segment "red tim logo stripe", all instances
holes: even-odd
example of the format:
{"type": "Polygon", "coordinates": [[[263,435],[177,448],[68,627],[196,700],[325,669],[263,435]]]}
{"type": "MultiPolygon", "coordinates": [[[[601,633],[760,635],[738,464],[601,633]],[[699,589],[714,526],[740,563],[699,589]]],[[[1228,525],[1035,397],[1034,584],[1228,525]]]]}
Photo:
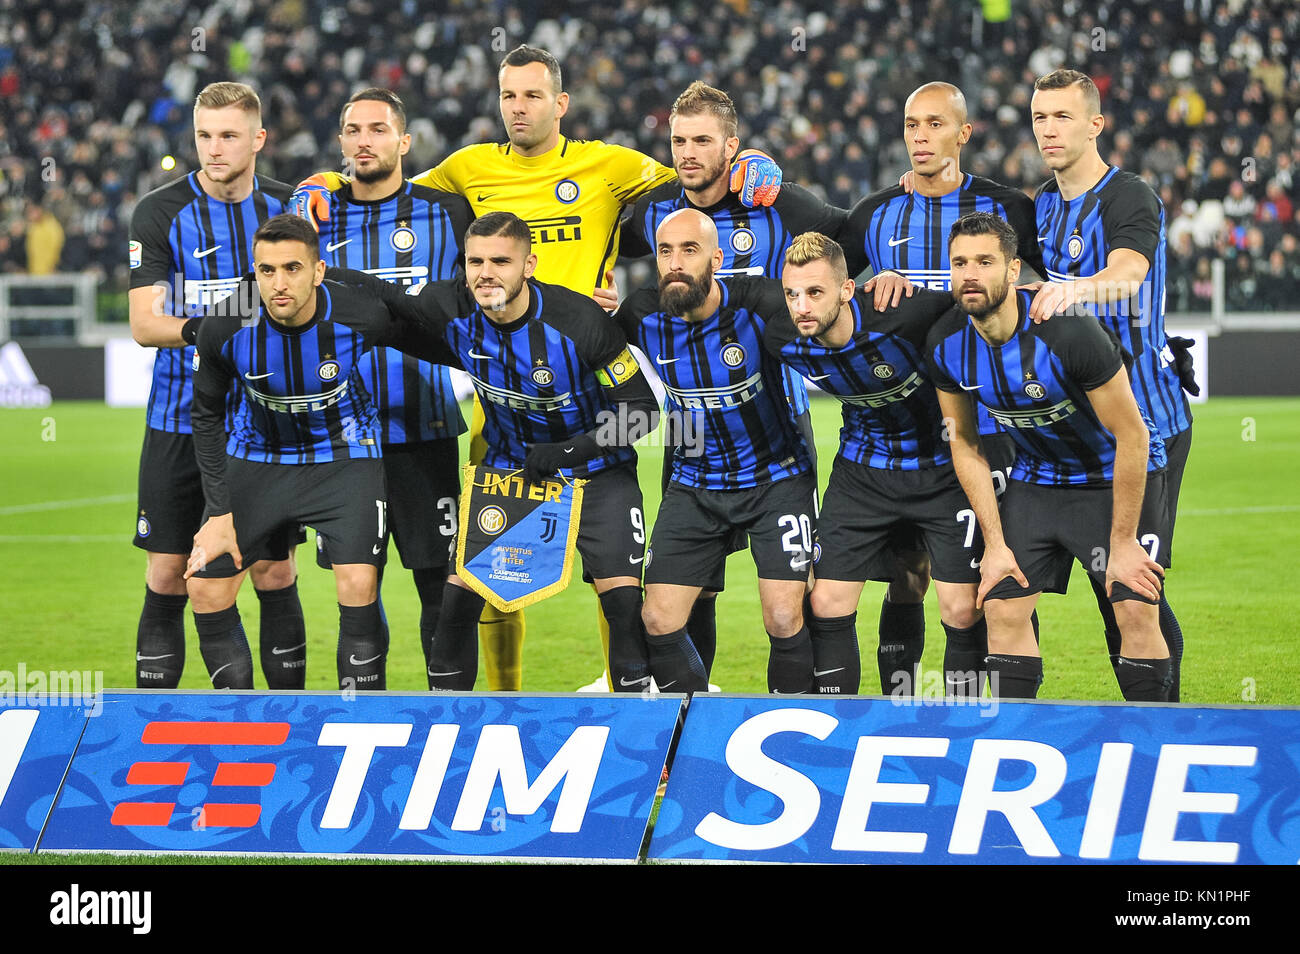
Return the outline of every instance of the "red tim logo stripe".
{"type": "Polygon", "coordinates": [[[281,745],[287,738],[291,726],[284,722],[259,722],[237,723],[205,722],[149,722],[142,733],[142,742],[146,744],[177,745],[195,744],[205,745],[281,745]]]}
{"type": "MultiPolygon", "coordinates": [[[[140,740],[145,744],[178,746],[189,745],[217,746],[244,745],[279,746],[287,739],[290,727],[286,722],[247,722],[243,723],[154,721],[146,725],[140,740]]],[[[176,802],[122,802],[115,807],[110,823],[116,826],[164,827],[169,824],[176,802]]],[[[132,764],[127,773],[127,784],[146,786],[181,786],[185,781],[191,763],[142,761],[132,764]]],[[[241,786],[260,787],[268,785],[275,776],[275,763],[246,763],[220,762],[215,771],[211,785],[227,787],[241,786]]],[[[257,804],[235,803],[207,803],[202,806],[203,827],[253,827],[260,816],[261,806],[257,804]]]]}

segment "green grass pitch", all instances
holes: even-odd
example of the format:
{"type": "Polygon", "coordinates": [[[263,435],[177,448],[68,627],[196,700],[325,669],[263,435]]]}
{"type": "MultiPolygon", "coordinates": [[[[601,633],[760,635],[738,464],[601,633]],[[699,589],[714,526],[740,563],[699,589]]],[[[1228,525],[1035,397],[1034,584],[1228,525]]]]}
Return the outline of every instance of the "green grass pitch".
{"type": "MultiPolygon", "coordinates": [[[[49,408],[0,411],[0,446],[4,447],[0,504],[0,671],[102,671],[106,688],[132,687],[135,631],[143,595],[144,554],[131,546],[138,456],[144,427],[143,409],[112,409],[94,403],[59,403],[49,408]]],[[[1186,634],[1183,701],[1219,704],[1300,704],[1296,656],[1300,590],[1291,579],[1292,558],[1300,549],[1300,502],[1294,470],[1300,459],[1300,399],[1220,398],[1198,407],[1190,460],[1184,481],[1169,594],[1186,634]]],[[[1119,700],[1090,589],[1077,568],[1068,596],[1045,596],[1039,605],[1046,676],[1040,698],[1119,700]]],[[[594,593],[581,583],[575,566],[574,582],[566,592],[527,610],[524,688],[566,692],[593,680],[602,669],[594,593]]],[[[719,599],[719,650],[712,679],[726,691],[765,692],[767,641],[762,630],[752,560],[743,552],[729,560],[727,590],[719,599]]],[[[331,574],[317,568],[310,548],[300,550],[300,588],[309,637],[308,689],[334,690],[337,613],[331,574]]],[[[393,690],[416,691],[426,687],[417,633],[418,605],[409,573],[399,567],[394,548],[383,594],[392,636],[387,684],[393,690]]],[[[864,649],[864,690],[874,689],[875,622],[884,585],[868,584],[859,610],[859,640],[864,649]]],[[[824,487],[838,442],[839,404],[819,397],[812,402],[824,487]]],[[[647,517],[657,509],[660,450],[648,447],[640,456],[647,517]]],[[[926,673],[941,668],[943,634],[932,595],[927,605],[926,673]]],[[[188,617],[188,658],[181,688],[202,689],[208,684],[188,617]]],[[[256,659],[257,601],[246,584],[239,601],[256,659]]]]}

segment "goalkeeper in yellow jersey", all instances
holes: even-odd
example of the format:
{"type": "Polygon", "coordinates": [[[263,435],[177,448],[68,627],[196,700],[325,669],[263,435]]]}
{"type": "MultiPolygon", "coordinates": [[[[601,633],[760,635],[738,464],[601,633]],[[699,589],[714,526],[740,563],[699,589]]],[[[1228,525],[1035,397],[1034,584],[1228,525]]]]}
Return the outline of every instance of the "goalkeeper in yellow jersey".
{"type": "MultiPolygon", "coordinates": [[[[509,141],[465,146],[430,170],[412,178],[413,182],[465,196],[477,217],[492,211],[509,211],[528,222],[538,260],[535,274],[539,281],[562,285],[587,295],[610,282],[618,251],[618,227],[621,210],[652,189],[676,179],[674,170],[629,147],[595,140],[569,140],[560,133],[559,122],[568,110],[569,95],[562,91],[561,67],[553,55],[539,48],[522,45],[506,55],[499,70],[500,108],[509,141]]],[[[490,690],[518,690],[521,685],[520,649],[523,639],[523,613],[501,614],[488,606],[480,629],[490,690]]],[[[746,204],[771,205],[780,189],[780,171],[771,159],[751,149],[738,155],[731,182],[746,204]]],[[[300,214],[319,222],[328,217],[328,192],[345,182],[339,175],[317,174],[299,186],[294,199],[300,214]]],[[[471,462],[482,458],[482,413],[476,402],[471,431],[471,462]]],[[[605,646],[609,638],[601,617],[605,646]]]]}

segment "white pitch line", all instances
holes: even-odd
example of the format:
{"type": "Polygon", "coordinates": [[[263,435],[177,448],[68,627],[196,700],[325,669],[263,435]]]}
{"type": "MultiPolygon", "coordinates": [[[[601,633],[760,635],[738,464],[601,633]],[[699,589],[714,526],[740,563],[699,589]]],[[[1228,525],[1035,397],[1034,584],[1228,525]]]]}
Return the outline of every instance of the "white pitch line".
{"type": "Polygon", "coordinates": [[[0,507],[0,516],[66,509],[114,503],[122,503],[136,499],[134,494],[117,494],[98,497],[69,499],[0,507]]]}
{"type": "Polygon", "coordinates": [[[1190,509],[1177,511],[1177,516],[1219,516],[1278,513],[1300,512],[1300,505],[1263,505],[1261,506],[1217,509],[1190,509]]]}
{"type": "Polygon", "coordinates": [[[129,534],[113,534],[111,535],[0,535],[0,543],[85,543],[94,542],[129,541],[129,534]]]}

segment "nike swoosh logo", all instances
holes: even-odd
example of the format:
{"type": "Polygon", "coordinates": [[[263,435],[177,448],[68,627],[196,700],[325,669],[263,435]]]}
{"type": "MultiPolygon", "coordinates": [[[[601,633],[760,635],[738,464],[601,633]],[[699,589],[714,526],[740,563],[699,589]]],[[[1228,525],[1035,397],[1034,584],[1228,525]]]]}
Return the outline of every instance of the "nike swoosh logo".
{"type": "Polygon", "coordinates": [[[888,244],[891,248],[911,241],[913,237],[909,236],[901,239],[893,238],[889,239],[888,244]]]}
{"type": "Polygon", "coordinates": [[[200,259],[209,255],[220,249],[223,246],[219,244],[203,251],[200,251],[196,246],[192,251],[193,257],[200,259]]]}
{"type": "Polygon", "coordinates": [[[137,653],[137,661],[146,661],[159,660],[167,658],[171,658],[174,654],[166,654],[155,656],[147,656],[137,653]]]}
{"type": "Polygon", "coordinates": [[[491,359],[491,356],[483,354],[479,354],[475,352],[471,349],[468,353],[470,358],[477,359],[491,359]]]}
{"type": "Polygon", "coordinates": [[[367,665],[383,657],[382,653],[365,660],[357,660],[354,654],[349,654],[349,664],[357,666],[367,665]]]}
{"type": "Polygon", "coordinates": [[[345,245],[350,243],[353,239],[348,239],[340,241],[328,243],[326,247],[326,252],[331,252],[345,245]]]}
{"type": "Polygon", "coordinates": [[[214,687],[216,678],[225,668],[229,668],[234,663],[227,663],[210,674],[210,679],[214,687]]]}
{"type": "Polygon", "coordinates": [[[661,684],[659,687],[661,690],[665,690],[673,685],[675,685],[678,680],[673,680],[673,681],[666,683],[661,684]]]}
{"type": "Polygon", "coordinates": [[[982,386],[981,384],[977,384],[972,386],[969,386],[959,382],[959,386],[964,390],[969,391],[974,391],[979,390],[982,386]]]}
{"type": "Polygon", "coordinates": [[[809,376],[809,381],[817,381],[825,379],[831,376],[828,374],[823,374],[825,375],[809,376]]]}
{"type": "Polygon", "coordinates": [[[430,670],[426,670],[428,676],[433,677],[448,677],[460,674],[460,670],[449,672],[444,672],[436,673],[430,670]]]}
{"type": "Polygon", "coordinates": [[[306,642],[305,642],[289,648],[283,649],[273,646],[272,651],[274,655],[278,655],[293,652],[306,646],[306,642]]]}
{"type": "Polygon", "coordinates": [[[820,671],[814,670],[814,676],[818,676],[818,677],[831,674],[840,671],[844,671],[845,667],[840,667],[838,668],[824,671],[820,671]]]}
{"type": "Polygon", "coordinates": [[[564,449],[564,454],[572,454],[575,448],[571,447],[569,447],[564,449]]]}
{"type": "Polygon", "coordinates": [[[374,545],[372,548],[372,555],[378,555],[381,551],[381,545],[374,545]]]}
{"type": "Polygon", "coordinates": [[[796,563],[792,561],[790,565],[792,570],[796,570],[807,566],[810,561],[806,558],[800,562],[796,563]]]}
{"type": "Polygon", "coordinates": [[[1037,242],[1044,242],[1048,240],[1049,236],[1041,235],[1037,235],[1037,242]]]}
{"type": "Polygon", "coordinates": [[[642,677],[629,681],[622,677],[620,677],[620,685],[626,687],[631,686],[648,684],[650,677],[642,677]]]}
{"type": "Polygon", "coordinates": [[[664,365],[675,362],[681,360],[680,358],[663,359],[661,355],[657,355],[655,359],[656,363],[660,365],[664,365]]]}
{"type": "Polygon", "coordinates": [[[245,380],[260,380],[272,376],[275,372],[273,371],[262,374],[245,374],[245,380]]]}
{"type": "Polygon", "coordinates": [[[643,562],[644,557],[635,557],[629,556],[629,563],[633,565],[637,565],[643,562]]]}
{"type": "Polygon", "coordinates": [[[489,193],[487,194],[479,193],[477,197],[477,202],[482,202],[497,195],[497,193],[489,193]]]}

